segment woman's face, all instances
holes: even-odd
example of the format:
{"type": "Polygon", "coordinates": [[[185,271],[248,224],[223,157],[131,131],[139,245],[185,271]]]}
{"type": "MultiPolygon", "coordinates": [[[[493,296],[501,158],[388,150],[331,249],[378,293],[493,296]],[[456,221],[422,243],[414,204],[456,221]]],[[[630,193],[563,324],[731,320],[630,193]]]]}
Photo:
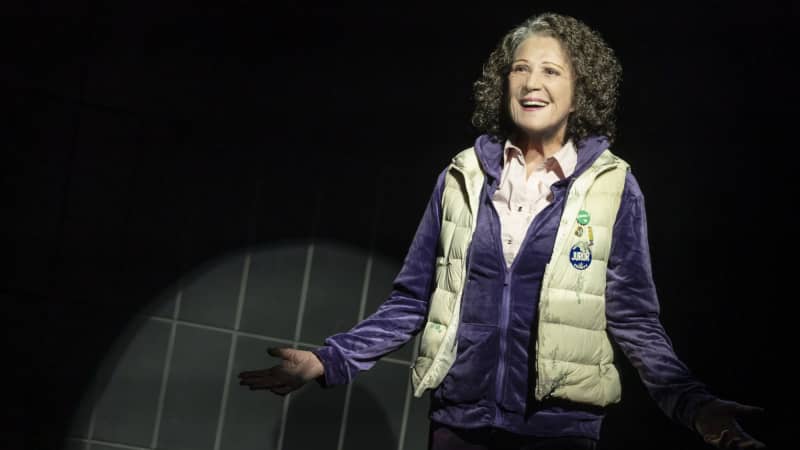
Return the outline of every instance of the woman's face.
{"type": "Polygon", "coordinates": [[[509,76],[509,110],[511,118],[518,130],[534,140],[557,138],[559,143],[563,141],[569,114],[575,109],[572,107],[574,84],[571,64],[558,39],[548,36],[532,35],[523,41],[514,53],[509,76]]]}

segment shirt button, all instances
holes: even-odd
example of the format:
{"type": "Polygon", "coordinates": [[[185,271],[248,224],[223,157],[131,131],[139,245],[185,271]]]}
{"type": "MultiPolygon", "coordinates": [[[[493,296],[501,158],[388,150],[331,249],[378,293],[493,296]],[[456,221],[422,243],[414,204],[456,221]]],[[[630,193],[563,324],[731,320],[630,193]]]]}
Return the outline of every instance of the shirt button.
{"type": "Polygon", "coordinates": [[[521,212],[523,208],[522,206],[518,206],[518,211],[521,212]]]}

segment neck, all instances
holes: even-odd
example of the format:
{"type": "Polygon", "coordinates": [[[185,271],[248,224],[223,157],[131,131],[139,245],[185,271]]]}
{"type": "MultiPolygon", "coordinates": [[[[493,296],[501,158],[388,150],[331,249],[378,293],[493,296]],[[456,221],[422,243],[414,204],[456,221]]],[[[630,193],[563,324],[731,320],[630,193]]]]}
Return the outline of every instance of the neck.
{"type": "Polygon", "coordinates": [[[522,150],[526,163],[536,163],[544,160],[550,157],[561,149],[564,143],[564,135],[560,134],[555,136],[533,136],[518,132],[513,136],[511,140],[513,144],[522,150]]]}

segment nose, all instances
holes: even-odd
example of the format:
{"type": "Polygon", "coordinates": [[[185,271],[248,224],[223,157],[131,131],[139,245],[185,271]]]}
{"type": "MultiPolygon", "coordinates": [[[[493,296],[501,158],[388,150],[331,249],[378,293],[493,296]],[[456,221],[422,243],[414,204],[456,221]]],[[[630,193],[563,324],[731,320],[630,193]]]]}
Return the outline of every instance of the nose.
{"type": "Polygon", "coordinates": [[[534,71],[529,73],[525,81],[525,88],[529,91],[538,90],[542,88],[541,77],[534,71]]]}

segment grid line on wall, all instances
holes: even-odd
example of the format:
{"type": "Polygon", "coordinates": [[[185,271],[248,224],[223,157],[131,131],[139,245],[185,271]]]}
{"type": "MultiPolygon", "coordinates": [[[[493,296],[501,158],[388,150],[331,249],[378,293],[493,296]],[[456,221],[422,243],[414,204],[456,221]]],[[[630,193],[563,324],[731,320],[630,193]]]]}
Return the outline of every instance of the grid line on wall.
{"type": "Polygon", "coordinates": [[[88,440],[93,438],[95,424],[96,408],[96,400],[95,403],[92,407],[92,411],[90,415],[90,419],[88,428],[87,433],[87,441],[85,445],[85,450],[90,450],[90,443],[88,443],[88,440]]]}
{"type": "MultiPolygon", "coordinates": [[[[311,266],[313,262],[314,246],[313,242],[309,244],[306,256],[306,261],[304,269],[302,285],[299,302],[297,319],[295,329],[294,340],[292,344],[292,348],[298,348],[304,313],[310,279],[311,266]]],[[[288,411],[291,398],[291,394],[287,394],[284,398],[281,418],[281,422],[278,440],[277,450],[283,450],[283,443],[285,435],[286,422],[288,415],[288,411]]]]}
{"type": "MultiPolygon", "coordinates": [[[[410,375],[407,381],[407,386],[403,410],[401,426],[398,441],[398,450],[404,450],[405,438],[407,427],[408,417],[410,413],[410,403],[412,400],[412,380],[410,375]]],[[[412,357],[412,361],[416,360],[418,352],[420,338],[418,335],[414,342],[412,357]]]]}
{"type": "MultiPolygon", "coordinates": [[[[175,323],[178,325],[194,328],[203,329],[233,335],[240,337],[247,337],[259,340],[268,341],[273,341],[288,345],[292,345],[297,344],[297,347],[301,347],[313,349],[318,348],[321,344],[289,340],[276,337],[242,331],[238,331],[227,328],[193,322],[182,320],[176,320],[155,316],[145,316],[152,320],[167,323],[175,323]]],[[[380,361],[409,367],[412,361],[388,357],[382,357],[380,361]]]]}
{"type": "MultiPolygon", "coordinates": [[[[221,403],[219,411],[217,427],[215,434],[214,450],[220,450],[222,436],[226,414],[232,373],[236,351],[238,333],[232,333],[227,363],[221,403]]],[[[251,263],[251,254],[249,251],[245,256],[239,290],[233,331],[238,331],[241,322],[241,318],[244,301],[246,295],[251,263]]]]}
{"type": "MultiPolygon", "coordinates": [[[[372,265],[372,252],[370,251],[365,267],[358,312],[357,322],[361,322],[364,317],[364,313],[367,301],[372,265]]],[[[345,396],[337,446],[337,450],[343,450],[349,412],[350,400],[351,400],[353,383],[352,382],[347,384],[345,396]]]]}
{"type": "Polygon", "coordinates": [[[87,439],[71,437],[66,439],[72,441],[80,442],[84,443],[87,450],[92,444],[103,445],[109,447],[124,449],[129,450],[155,450],[155,447],[143,447],[120,443],[112,441],[108,441],[92,439],[87,439]]]}
{"type": "Polygon", "coordinates": [[[173,319],[170,324],[170,333],[167,346],[161,383],[159,390],[159,394],[154,423],[153,432],[151,440],[151,448],[157,448],[164,405],[166,397],[166,392],[176,336],[177,320],[179,316],[183,290],[179,289],[175,298],[175,304],[172,315],[173,319]]]}
{"type": "MultiPolygon", "coordinates": [[[[93,444],[132,450],[152,450],[157,449],[166,396],[178,325],[222,333],[231,336],[226,372],[213,449],[221,450],[230,390],[230,383],[239,337],[244,337],[290,345],[294,348],[318,348],[321,344],[300,341],[309,289],[315,246],[311,242],[306,249],[306,256],[294,335],[292,340],[239,330],[249,281],[252,253],[246,252],[240,283],[234,324],[232,328],[221,327],[187,320],[179,319],[183,297],[183,289],[178,290],[175,297],[175,304],[170,317],[158,316],[156,312],[136,315],[153,321],[169,324],[170,330],[162,374],[152,436],[149,447],[145,447],[118,442],[94,439],[94,434],[96,405],[98,398],[94,400],[87,438],[71,437],[67,439],[84,443],[86,450],[93,444]]],[[[365,267],[358,313],[358,322],[364,319],[369,292],[369,286],[373,271],[374,257],[370,250],[365,267]]],[[[403,450],[412,396],[409,376],[404,403],[398,441],[398,450],[403,450]]],[[[347,428],[352,392],[352,382],[347,387],[337,446],[337,450],[343,450],[347,428]]],[[[291,398],[291,394],[284,397],[281,416],[277,450],[283,450],[284,441],[291,398]]],[[[418,338],[415,342],[412,361],[384,356],[379,362],[409,367],[417,352],[418,338]]]]}

